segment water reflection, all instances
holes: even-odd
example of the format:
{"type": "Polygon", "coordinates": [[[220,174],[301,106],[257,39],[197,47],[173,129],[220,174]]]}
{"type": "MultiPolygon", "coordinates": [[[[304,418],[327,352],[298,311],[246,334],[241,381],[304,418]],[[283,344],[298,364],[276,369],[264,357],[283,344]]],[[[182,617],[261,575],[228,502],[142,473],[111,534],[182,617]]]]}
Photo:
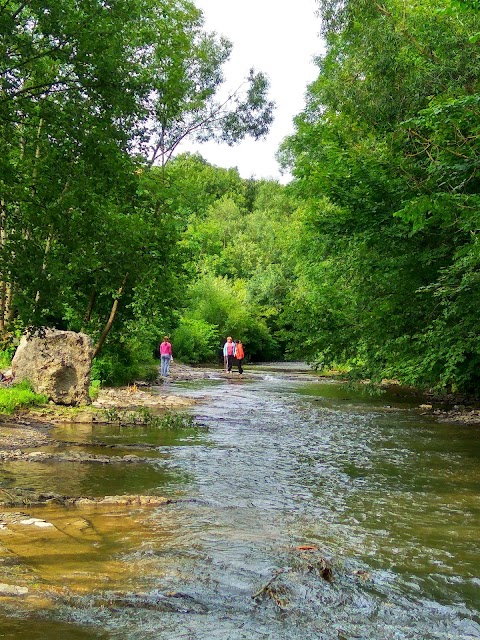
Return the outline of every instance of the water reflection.
{"type": "Polygon", "coordinates": [[[51,433],[56,440],[68,442],[91,444],[97,443],[120,444],[143,444],[161,447],[182,446],[186,444],[205,443],[205,433],[201,430],[177,428],[173,429],[143,426],[129,426],[106,424],[70,424],[55,425],[51,433]]]}
{"type": "Polygon", "coordinates": [[[108,636],[94,628],[90,627],[78,627],[75,625],[62,622],[47,621],[36,618],[19,620],[12,618],[7,618],[0,616],[0,638],[7,640],[16,640],[23,638],[30,640],[106,640],[108,636]]]}
{"type": "Polygon", "coordinates": [[[175,470],[171,465],[166,466],[165,462],[153,458],[147,463],[120,464],[116,463],[109,464],[74,462],[34,462],[16,461],[4,463],[0,470],[0,488],[8,490],[13,487],[33,489],[40,492],[45,491],[67,496],[86,496],[99,497],[107,495],[136,494],[175,495],[179,488],[188,482],[188,472],[175,470]]]}

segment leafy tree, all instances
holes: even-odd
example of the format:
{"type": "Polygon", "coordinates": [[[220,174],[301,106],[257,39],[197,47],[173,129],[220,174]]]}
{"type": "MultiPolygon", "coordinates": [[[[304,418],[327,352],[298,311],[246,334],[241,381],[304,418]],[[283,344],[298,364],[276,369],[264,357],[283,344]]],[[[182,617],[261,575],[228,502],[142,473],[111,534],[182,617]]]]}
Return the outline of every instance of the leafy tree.
{"type": "Polygon", "coordinates": [[[196,317],[192,317],[187,314],[181,320],[174,333],[173,347],[176,357],[193,364],[209,362],[214,362],[218,356],[218,346],[219,340],[218,329],[216,325],[210,324],[202,319],[196,317]]]}
{"type": "Polygon", "coordinates": [[[296,194],[306,202],[298,214],[301,229],[292,247],[298,257],[297,268],[298,286],[292,291],[284,318],[298,353],[329,363],[347,361],[362,376],[394,376],[418,384],[441,384],[473,389],[476,343],[472,338],[472,323],[464,337],[453,336],[453,318],[459,320],[460,304],[456,308],[444,286],[465,276],[466,264],[473,265],[475,250],[469,250],[473,220],[468,211],[478,205],[464,194],[477,191],[474,169],[476,155],[478,52],[469,36],[478,30],[478,14],[445,10],[445,4],[434,1],[405,3],[391,0],[380,3],[327,0],[320,2],[328,51],[319,61],[319,77],[309,88],[306,110],[296,120],[296,134],[283,144],[282,160],[293,167],[296,194]],[[445,332],[447,316],[452,324],[452,332],[445,332]],[[459,231],[452,234],[452,220],[459,231]],[[443,335],[446,347],[438,347],[443,335]],[[459,113],[468,104],[464,117],[459,113]],[[464,260],[466,250],[471,260],[464,260]]]}
{"type": "MultiPolygon", "coordinates": [[[[185,328],[189,326],[191,333],[201,327],[205,327],[203,334],[208,336],[208,351],[217,355],[227,335],[231,335],[234,339],[241,339],[250,358],[256,359],[260,356],[272,357],[276,354],[277,346],[264,319],[260,315],[258,308],[249,302],[248,295],[245,282],[212,275],[207,273],[194,282],[189,289],[189,302],[179,326],[180,337],[174,332],[174,345],[177,341],[184,345],[184,338],[185,328]]],[[[191,352],[195,351],[192,346],[191,352]]]]}
{"type": "MultiPolygon", "coordinates": [[[[86,329],[97,341],[97,351],[105,344],[114,321],[129,334],[145,312],[155,316],[153,327],[172,323],[184,276],[182,251],[177,242],[189,215],[165,192],[165,172],[151,166],[160,155],[165,163],[185,136],[191,133],[204,139],[221,136],[232,143],[245,135],[263,136],[271,121],[273,104],[267,100],[268,82],[262,74],[250,74],[243,97],[237,91],[223,103],[215,97],[223,81],[221,67],[231,51],[226,40],[204,32],[202,13],[186,0],[166,0],[159,5],[151,0],[117,0],[113,5],[95,0],[83,3],[53,1],[47,6],[36,1],[27,3],[8,0],[0,7],[0,304],[0,330],[7,339],[15,318],[22,324],[44,324],[86,329]],[[162,314],[151,314],[151,304],[161,305],[162,314]]],[[[144,336],[153,334],[139,321],[144,336]]],[[[130,341],[118,332],[117,343],[130,341]]]]}

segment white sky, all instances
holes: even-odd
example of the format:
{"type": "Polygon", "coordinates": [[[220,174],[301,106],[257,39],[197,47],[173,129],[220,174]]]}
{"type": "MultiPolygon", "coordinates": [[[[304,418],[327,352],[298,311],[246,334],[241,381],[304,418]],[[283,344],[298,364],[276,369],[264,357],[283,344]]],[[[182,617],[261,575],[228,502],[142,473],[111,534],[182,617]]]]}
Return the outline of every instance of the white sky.
{"type": "Polygon", "coordinates": [[[223,167],[237,167],[243,178],[274,178],[286,183],[290,177],[281,175],[274,156],[283,138],[293,132],[293,117],[301,111],[304,105],[304,96],[307,85],[317,77],[318,69],[313,62],[313,57],[322,52],[322,43],[319,36],[320,22],[315,13],[317,5],[315,0],[298,0],[294,2],[283,0],[242,0],[234,3],[230,0],[194,0],[195,5],[204,12],[206,31],[214,31],[226,37],[234,44],[230,60],[225,67],[226,87],[230,90],[239,86],[251,67],[267,74],[271,82],[270,95],[276,104],[275,119],[267,139],[256,141],[249,138],[232,147],[224,144],[208,143],[200,144],[184,143],[178,151],[197,151],[210,163],[223,167]]]}

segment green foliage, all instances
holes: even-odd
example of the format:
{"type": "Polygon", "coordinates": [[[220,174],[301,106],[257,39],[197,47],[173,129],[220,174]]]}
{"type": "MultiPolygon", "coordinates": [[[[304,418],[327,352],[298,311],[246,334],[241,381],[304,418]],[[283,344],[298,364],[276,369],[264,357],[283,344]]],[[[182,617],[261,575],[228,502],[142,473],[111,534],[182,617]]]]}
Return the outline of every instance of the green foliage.
{"type": "Polygon", "coordinates": [[[98,400],[97,399],[100,393],[101,381],[97,379],[98,380],[92,380],[89,389],[89,396],[92,401],[98,400]]]}
{"type": "Polygon", "coordinates": [[[326,55],[319,59],[319,77],[309,88],[306,110],[296,118],[296,133],[282,145],[281,161],[292,168],[296,179],[292,188],[304,203],[296,215],[298,234],[292,240],[291,251],[295,256],[296,286],[291,288],[282,316],[284,333],[294,354],[327,364],[346,363],[354,376],[373,378],[394,377],[413,384],[480,392],[477,370],[479,349],[475,309],[478,305],[478,138],[479,109],[478,97],[480,53],[470,39],[480,28],[480,16],[476,12],[451,10],[454,4],[433,0],[405,3],[395,0],[378,3],[320,0],[324,29],[328,44],[326,55]]]}
{"type": "MultiPolygon", "coordinates": [[[[225,79],[221,68],[230,55],[231,45],[225,39],[204,31],[202,14],[189,0],[173,0],[160,5],[152,0],[119,0],[112,5],[103,3],[67,3],[54,0],[47,6],[6,0],[0,13],[0,75],[3,79],[0,101],[0,282],[0,310],[4,345],[13,335],[16,321],[20,327],[44,325],[87,332],[104,351],[105,361],[97,365],[99,379],[112,380],[132,373],[133,362],[144,360],[161,333],[176,323],[176,310],[185,302],[182,298],[187,273],[185,250],[179,242],[190,214],[189,201],[196,201],[203,186],[200,174],[196,187],[185,199],[178,175],[189,173],[181,161],[168,177],[167,162],[182,140],[189,135],[201,140],[224,139],[232,144],[248,134],[256,138],[265,134],[272,120],[273,105],[268,99],[268,82],[263,74],[250,72],[238,92],[231,92],[228,101],[219,101],[217,94],[225,79]],[[152,166],[161,157],[161,168],[152,166]]],[[[216,188],[245,189],[235,170],[215,174],[216,188]]]]}
{"type": "Polygon", "coordinates": [[[468,9],[476,11],[480,11],[480,0],[452,0],[452,4],[462,10],[468,9]]]}
{"type": "Polygon", "coordinates": [[[131,383],[137,380],[152,382],[158,378],[158,365],[151,354],[149,360],[145,361],[141,360],[137,360],[132,352],[125,348],[121,343],[116,350],[107,350],[92,361],[91,376],[92,385],[100,386],[109,385],[123,385],[131,383]]]}
{"type": "Polygon", "coordinates": [[[258,357],[262,355],[267,358],[273,357],[278,347],[268,328],[266,321],[261,316],[259,308],[250,301],[245,281],[235,280],[220,276],[214,276],[207,273],[192,284],[189,290],[189,306],[185,317],[202,321],[211,327],[216,327],[217,342],[214,353],[218,353],[228,335],[241,340],[250,358],[258,357]]]}
{"type": "Polygon", "coordinates": [[[12,359],[16,349],[17,348],[12,346],[0,352],[0,370],[9,368],[11,364],[12,359]]]}
{"type": "MultiPolygon", "coordinates": [[[[250,358],[265,359],[281,357],[283,349],[280,343],[280,316],[293,272],[293,262],[288,254],[292,212],[295,206],[293,199],[287,195],[284,187],[273,181],[252,181],[241,181],[242,188],[229,189],[223,193],[217,191],[217,196],[206,209],[192,214],[181,243],[187,254],[192,256],[190,267],[192,281],[187,289],[188,301],[183,316],[190,323],[194,320],[200,320],[218,328],[216,343],[210,342],[211,351],[217,354],[227,335],[242,339],[250,358]]],[[[194,183],[197,167],[190,165],[192,169],[189,177],[194,183]]],[[[220,177],[224,170],[209,168],[214,176],[218,170],[220,177]]],[[[186,353],[182,343],[182,354],[186,353]]]]}
{"type": "Polygon", "coordinates": [[[159,426],[160,428],[177,429],[190,429],[199,427],[195,422],[193,417],[191,415],[185,414],[178,412],[168,412],[162,416],[161,415],[159,426]]]}
{"type": "Polygon", "coordinates": [[[215,361],[218,356],[218,346],[219,340],[218,329],[216,325],[211,324],[200,318],[191,317],[184,315],[174,333],[173,338],[172,346],[175,357],[182,361],[193,364],[209,362],[215,361]]]}
{"type": "Polygon", "coordinates": [[[25,409],[29,407],[42,405],[47,403],[48,398],[43,395],[34,393],[29,382],[24,380],[23,382],[6,387],[0,387],[0,413],[11,414],[19,409],[25,409]]]}

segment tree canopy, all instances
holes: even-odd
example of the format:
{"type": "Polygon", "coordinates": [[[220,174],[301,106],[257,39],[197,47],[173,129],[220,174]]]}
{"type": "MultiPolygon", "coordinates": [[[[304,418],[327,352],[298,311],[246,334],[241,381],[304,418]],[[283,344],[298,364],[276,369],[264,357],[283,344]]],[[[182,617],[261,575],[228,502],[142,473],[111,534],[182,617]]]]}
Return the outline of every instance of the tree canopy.
{"type": "Polygon", "coordinates": [[[291,308],[299,307],[311,357],[326,363],[349,361],[360,376],[395,377],[409,383],[478,390],[479,343],[475,320],[477,255],[479,84],[479,51],[473,34],[478,33],[480,16],[471,3],[425,1],[404,3],[397,0],[370,2],[326,0],[319,2],[327,45],[326,54],[318,59],[319,77],[309,88],[306,110],[296,118],[296,132],[282,147],[283,162],[294,170],[296,194],[306,202],[300,216],[303,231],[299,246],[305,257],[296,264],[300,285],[292,297],[291,308]]]}
{"type": "Polygon", "coordinates": [[[185,137],[234,143],[247,135],[262,138],[273,120],[266,75],[251,70],[229,90],[222,69],[232,50],[227,39],[204,30],[202,13],[187,0],[52,1],[49,5],[5,1],[0,12],[0,331],[5,346],[28,325],[49,325],[87,331],[96,342],[96,376],[112,380],[137,362],[150,359],[161,334],[172,333],[175,352],[190,363],[215,358],[226,333],[243,340],[249,359],[300,357],[322,366],[341,366],[355,376],[377,380],[387,376],[407,383],[479,394],[480,344],[476,309],[479,305],[479,232],[480,14],[477,0],[317,0],[327,50],[317,59],[318,77],[308,88],[305,108],[295,119],[295,131],[282,144],[278,158],[294,177],[286,187],[273,180],[242,179],[236,169],[213,167],[199,155],[178,153],[185,137]]]}
{"type": "Polygon", "coordinates": [[[97,351],[102,347],[114,320],[119,327],[145,324],[139,316],[156,297],[162,323],[169,323],[182,292],[182,251],[176,243],[187,221],[167,197],[155,164],[166,164],[182,140],[189,135],[202,140],[223,139],[232,144],[246,135],[264,136],[272,120],[273,104],[268,98],[268,81],[262,73],[248,72],[241,88],[220,99],[217,94],[225,83],[222,66],[230,55],[231,44],[224,38],[204,30],[202,13],[187,0],[119,0],[114,3],[92,0],[82,3],[63,1],[25,3],[7,0],[0,9],[0,330],[6,344],[17,326],[48,324],[86,330],[97,340],[97,351]]]}

